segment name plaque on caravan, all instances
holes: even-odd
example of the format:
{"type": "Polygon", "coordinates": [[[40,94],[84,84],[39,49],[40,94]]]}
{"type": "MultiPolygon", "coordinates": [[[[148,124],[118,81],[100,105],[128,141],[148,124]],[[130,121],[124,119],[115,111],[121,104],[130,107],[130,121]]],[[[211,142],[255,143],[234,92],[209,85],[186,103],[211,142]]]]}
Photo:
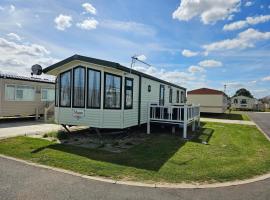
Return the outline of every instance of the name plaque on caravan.
{"type": "Polygon", "coordinates": [[[72,116],[77,119],[81,119],[81,118],[85,117],[85,110],[83,109],[73,109],[73,111],[72,116]]]}

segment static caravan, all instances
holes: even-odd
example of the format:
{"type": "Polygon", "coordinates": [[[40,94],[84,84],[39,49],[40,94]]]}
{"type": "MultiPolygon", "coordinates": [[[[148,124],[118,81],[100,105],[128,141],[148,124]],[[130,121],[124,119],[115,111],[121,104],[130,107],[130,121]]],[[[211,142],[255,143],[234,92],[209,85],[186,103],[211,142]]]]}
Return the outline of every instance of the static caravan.
{"type": "Polygon", "coordinates": [[[153,101],[157,105],[165,105],[170,104],[179,105],[184,103],[186,96],[186,89],[182,87],[157,78],[129,68],[123,66],[117,63],[78,55],[77,54],[48,67],[43,70],[44,73],[56,76],[55,120],[57,124],[68,125],[79,125],[88,126],[96,128],[109,128],[122,129],[147,123],[149,119],[149,103],[153,101]]]}
{"type": "Polygon", "coordinates": [[[258,100],[257,99],[244,96],[236,96],[231,98],[231,106],[233,109],[242,110],[251,110],[255,109],[257,104],[258,104],[258,100]]]}
{"type": "Polygon", "coordinates": [[[28,116],[37,114],[40,115],[44,114],[44,108],[54,102],[54,96],[55,92],[54,88],[55,86],[54,82],[46,79],[44,79],[29,77],[18,76],[7,74],[0,74],[0,117],[28,116]]]}
{"type": "Polygon", "coordinates": [[[225,93],[221,91],[208,88],[202,88],[193,90],[187,92],[187,97],[188,103],[195,104],[200,104],[200,111],[204,113],[223,113],[227,110],[228,106],[228,97],[225,93]]]}

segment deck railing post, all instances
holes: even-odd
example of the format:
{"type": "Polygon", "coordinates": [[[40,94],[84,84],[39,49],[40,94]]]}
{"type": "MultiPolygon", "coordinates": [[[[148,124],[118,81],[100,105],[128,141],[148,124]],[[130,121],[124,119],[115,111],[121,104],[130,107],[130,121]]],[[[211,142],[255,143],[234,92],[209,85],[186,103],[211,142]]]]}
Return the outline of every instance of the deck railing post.
{"type": "Polygon", "coordinates": [[[187,117],[188,113],[187,105],[185,103],[184,108],[184,117],[183,132],[183,138],[187,139],[185,138],[187,138],[187,127],[188,115],[187,117]]]}

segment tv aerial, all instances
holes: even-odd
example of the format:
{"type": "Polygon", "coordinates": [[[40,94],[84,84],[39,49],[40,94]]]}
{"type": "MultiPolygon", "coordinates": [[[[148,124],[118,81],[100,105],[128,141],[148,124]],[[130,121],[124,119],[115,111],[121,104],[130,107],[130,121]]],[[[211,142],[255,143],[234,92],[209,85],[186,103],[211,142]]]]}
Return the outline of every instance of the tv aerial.
{"type": "Polygon", "coordinates": [[[137,61],[146,65],[150,67],[151,66],[148,62],[147,64],[146,62],[141,60],[140,57],[142,56],[138,55],[135,55],[131,57],[132,61],[131,60],[130,72],[130,74],[132,69],[135,65],[136,61],[137,61]]]}

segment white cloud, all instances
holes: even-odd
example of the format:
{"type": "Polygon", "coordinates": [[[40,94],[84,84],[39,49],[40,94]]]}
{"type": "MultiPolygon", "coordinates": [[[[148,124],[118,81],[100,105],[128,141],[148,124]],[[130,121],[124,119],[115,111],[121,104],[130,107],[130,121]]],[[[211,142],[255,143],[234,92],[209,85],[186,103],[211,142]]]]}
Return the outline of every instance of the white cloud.
{"type": "Polygon", "coordinates": [[[3,11],[5,8],[1,6],[0,7],[0,11],[3,11]]]}
{"type": "Polygon", "coordinates": [[[140,35],[151,35],[149,36],[155,35],[156,32],[155,29],[148,25],[132,21],[125,21],[109,20],[105,20],[101,22],[100,26],[107,28],[112,29],[119,31],[124,31],[129,32],[140,35]]]}
{"type": "Polygon", "coordinates": [[[240,0],[182,0],[179,7],[173,13],[173,19],[177,19],[181,21],[188,21],[197,16],[200,16],[201,20],[204,24],[212,24],[216,22],[217,21],[227,19],[232,13],[237,12],[238,12],[239,6],[241,2],[240,0]]]}
{"type": "Polygon", "coordinates": [[[86,12],[91,14],[96,15],[97,11],[96,13],[96,8],[91,5],[93,4],[87,3],[83,3],[82,6],[85,10],[86,12]]]}
{"type": "Polygon", "coordinates": [[[98,21],[94,19],[86,19],[79,23],[77,23],[77,25],[79,28],[87,30],[96,29],[97,25],[98,25],[98,21]]]}
{"type": "Polygon", "coordinates": [[[191,57],[199,55],[198,54],[198,52],[196,52],[189,50],[185,49],[182,51],[182,55],[186,57],[191,57]]]}
{"type": "Polygon", "coordinates": [[[14,5],[10,5],[9,12],[12,13],[16,10],[15,6],[14,5]]]}
{"type": "Polygon", "coordinates": [[[247,1],[245,4],[246,7],[252,6],[254,3],[250,1],[247,1]]]}
{"type": "Polygon", "coordinates": [[[22,28],[22,24],[17,22],[16,25],[17,27],[22,28]]]}
{"type": "Polygon", "coordinates": [[[200,62],[199,61],[198,65],[205,68],[209,68],[220,67],[223,65],[222,62],[214,60],[205,60],[200,62]]]}
{"type": "Polygon", "coordinates": [[[246,21],[242,20],[241,21],[237,21],[229,24],[225,24],[223,28],[223,30],[228,31],[236,30],[241,29],[248,26],[248,23],[246,21]]]}
{"type": "Polygon", "coordinates": [[[261,79],[264,81],[270,81],[270,76],[268,76],[261,79]]]}
{"type": "Polygon", "coordinates": [[[14,33],[8,33],[7,36],[12,40],[14,40],[21,41],[22,39],[20,36],[14,33]]]}
{"type": "Polygon", "coordinates": [[[136,57],[138,58],[137,59],[141,61],[144,61],[148,58],[144,55],[140,55],[136,57]]]}
{"type": "Polygon", "coordinates": [[[244,49],[254,47],[255,43],[262,40],[266,40],[270,39],[270,32],[261,32],[251,28],[250,28],[246,30],[240,33],[239,33],[237,37],[232,39],[228,39],[220,41],[205,45],[203,45],[203,47],[207,52],[223,50],[238,49],[244,49]]]}
{"type": "Polygon", "coordinates": [[[59,30],[63,31],[67,28],[71,27],[72,25],[72,17],[68,15],[66,15],[60,14],[60,15],[56,17],[54,21],[56,24],[56,28],[59,30]]]}
{"type": "Polygon", "coordinates": [[[253,17],[247,17],[246,19],[247,23],[249,23],[251,25],[255,25],[260,23],[264,23],[270,20],[270,15],[259,15],[261,16],[253,17]]]}
{"type": "Polygon", "coordinates": [[[42,56],[50,54],[50,52],[44,47],[40,45],[36,44],[32,44],[28,45],[24,44],[19,44],[15,42],[6,40],[7,39],[1,38],[0,39],[0,47],[1,49],[5,49],[7,52],[8,53],[19,55],[39,56],[42,56]]]}
{"type": "Polygon", "coordinates": [[[192,65],[192,66],[189,67],[188,70],[190,73],[200,73],[205,72],[205,69],[201,67],[192,65]]]}
{"type": "Polygon", "coordinates": [[[194,81],[196,78],[190,73],[183,72],[179,71],[168,71],[163,69],[159,69],[155,67],[151,66],[152,67],[140,66],[135,66],[134,69],[158,78],[168,81],[178,84],[186,83],[188,81],[194,81]]]}
{"type": "Polygon", "coordinates": [[[11,73],[19,75],[30,75],[30,69],[32,65],[37,63],[43,65],[41,66],[45,67],[54,63],[57,61],[55,58],[50,57],[50,52],[44,46],[37,44],[30,43],[26,44],[22,44],[17,41],[12,41],[4,38],[0,38],[0,70],[4,73],[11,73]]]}
{"type": "Polygon", "coordinates": [[[251,17],[247,17],[246,20],[242,20],[234,22],[229,24],[225,24],[223,28],[223,30],[228,31],[236,30],[244,28],[250,25],[255,25],[260,23],[264,23],[268,21],[270,21],[270,15],[259,15],[261,16],[251,17]]]}

